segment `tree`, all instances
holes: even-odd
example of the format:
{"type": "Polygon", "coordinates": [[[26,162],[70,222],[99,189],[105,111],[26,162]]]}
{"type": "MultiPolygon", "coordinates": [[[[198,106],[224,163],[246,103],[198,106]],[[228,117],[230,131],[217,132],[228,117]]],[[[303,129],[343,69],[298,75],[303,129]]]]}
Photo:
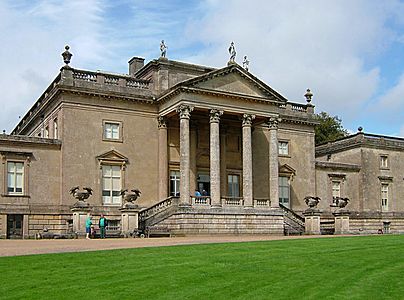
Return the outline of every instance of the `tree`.
{"type": "Polygon", "coordinates": [[[332,117],[327,112],[322,112],[318,114],[317,113],[316,117],[320,124],[315,127],[315,143],[316,145],[335,140],[344,137],[348,135],[348,131],[342,127],[342,120],[337,116],[332,117]]]}

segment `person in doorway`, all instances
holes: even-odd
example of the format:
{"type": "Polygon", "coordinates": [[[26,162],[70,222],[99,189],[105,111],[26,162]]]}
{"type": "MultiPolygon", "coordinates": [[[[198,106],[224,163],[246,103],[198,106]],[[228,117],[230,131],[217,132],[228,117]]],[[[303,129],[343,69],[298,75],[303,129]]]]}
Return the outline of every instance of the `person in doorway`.
{"type": "Polygon", "coordinates": [[[92,223],[91,214],[89,213],[88,212],[85,224],[86,226],[86,239],[90,239],[91,229],[92,223]]]}
{"type": "Polygon", "coordinates": [[[202,194],[198,191],[200,190],[195,190],[195,195],[196,197],[200,197],[201,195],[202,194]]]}
{"type": "Polygon", "coordinates": [[[102,213],[99,220],[99,224],[100,234],[101,239],[104,239],[105,237],[105,229],[107,225],[107,220],[102,213]]]}
{"type": "Polygon", "coordinates": [[[208,196],[208,194],[206,190],[203,190],[202,192],[202,196],[208,196]]]}

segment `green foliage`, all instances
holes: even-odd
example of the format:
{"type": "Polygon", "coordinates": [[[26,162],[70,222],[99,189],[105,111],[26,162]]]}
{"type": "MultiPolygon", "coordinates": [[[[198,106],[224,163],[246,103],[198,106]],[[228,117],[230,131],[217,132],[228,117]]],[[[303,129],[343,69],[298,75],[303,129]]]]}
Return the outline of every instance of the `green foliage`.
{"type": "Polygon", "coordinates": [[[327,112],[321,112],[315,116],[320,123],[315,129],[315,143],[316,145],[335,140],[343,137],[349,134],[348,133],[347,130],[343,128],[342,124],[342,120],[337,116],[332,117],[327,112]]]}
{"type": "Polygon", "coordinates": [[[2,282],[0,286],[0,298],[5,299],[402,299],[404,292],[402,281],[404,274],[404,260],[398,258],[403,256],[404,236],[396,235],[378,235],[311,239],[296,239],[262,242],[215,244],[133,249],[11,257],[0,257],[0,266],[2,282]]]}

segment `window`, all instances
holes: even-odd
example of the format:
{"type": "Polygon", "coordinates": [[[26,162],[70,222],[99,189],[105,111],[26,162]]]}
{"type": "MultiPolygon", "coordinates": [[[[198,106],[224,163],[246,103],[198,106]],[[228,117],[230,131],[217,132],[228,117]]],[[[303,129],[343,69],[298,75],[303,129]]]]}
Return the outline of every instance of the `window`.
{"type": "Polygon", "coordinates": [[[104,120],[103,125],[104,130],[103,137],[105,140],[122,141],[122,132],[121,134],[122,127],[122,123],[120,122],[111,122],[105,121],[104,120]]]}
{"type": "Polygon", "coordinates": [[[389,184],[383,183],[381,185],[381,204],[382,212],[384,212],[388,211],[388,207],[389,189],[389,184]]]}
{"type": "Polygon", "coordinates": [[[106,230],[113,231],[119,231],[120,229],[120,220],[108,220],[106,228],[106,230]]]}
{"type": "Polygon", "coordinates": [[[7,162],[7,190],[8,194],[12,195],[17,194],[23,194],[23,187],[24,181],[23,183],[24,173],[24,163],[22,162],[7,162]]]}
{"type": "Polygon", "coordinates": [[[336,197],[341,197],[341,182],[339,181],[332,181],[332,195],[333,199],[338,198],[336,197]]]}
{"type": "Polygon", "coordinates": [[[389,168],[388,167],[388,156],[386,155],[381,155],[380,158],[380,168],[385,169],[389,168]]]}
{"type": "Polygon", "coordinates": [[[290,191],[289,178],[287,177],[282,176],[280,177],[279,178],[279,203],[283,205],[288,208],[290,208],[290,191]]]}
{"type": "Polygon", "coordinates": [[[58,120],[56,117],[53,122],[53,137],[54,139],[58,139],[58,120]]]}
{"type": "Polygon", "coordinates": [[[283,141],[279,141],[278,144],[278,149],[279,155],[289,155],[289,149],[288,142],[283,141]]]}
{"type": "Polygon", "coordinates": [[[44,138],[49,138],[49,128],[47,125],[44,130],[44,138]]]}
{"type": "Polygon", "coordinates": [[[103,188],[102,192],[103,204],[121,204],[121,197],[120,193],[121,189],[121,166],[113,165],[102,165],[102,180],[103,188]]]}
{"type": "Polygon", "coordinates": [[[230,174],[229,176],[228,174],[228,196],[231,197],[240,197],[240,176],[238,175],[234,175],[230,174]]]}
{"type": "Polygon", "coordinates": [[[173,196],[179,196],[180,194],[180,171],[170,171],[170,195],[173,196]]]}

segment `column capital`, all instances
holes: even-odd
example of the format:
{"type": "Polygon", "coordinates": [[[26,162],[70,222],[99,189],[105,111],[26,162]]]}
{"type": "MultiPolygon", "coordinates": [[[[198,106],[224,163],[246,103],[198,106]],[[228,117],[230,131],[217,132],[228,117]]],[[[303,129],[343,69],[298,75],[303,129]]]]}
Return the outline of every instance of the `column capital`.
{"type": "Polygon", "coordinates": [[[181,105],[177,107],[176,112],[179,113],[180,119],[190,119],[190,113],[193,111],[194,107],[189,105],[181,104],[181,105]]]}
{"type": "Polygon", "coordinates": [[[158,116],[158,128],[161,129],[166,129],[167,127],[167,121],[166,117],[162,116],[158,116]]]}
{"type": "Polygon", "coordinates": [[[223,115],[223,111],[222,110],[212,109],[211,109],[209,113],[210,115],[210,120],[211,124],[213,122],[218,123],[220,120],[220,116],[223,115]]]}
{"type": "Polygon", "coordinates": [[[279,123],[283,120],[281,118],[277,117],[272,117],[268,118],[267,124],[269,129],[278,129],[278,127],[279,123]]]}
{"type": "Polygon", "coordinates": [[[250,126],[252,125],[252,121],[255,119],[255,115],[251,114],[244,114],[242,118],[242,126],[250,126]]]}

